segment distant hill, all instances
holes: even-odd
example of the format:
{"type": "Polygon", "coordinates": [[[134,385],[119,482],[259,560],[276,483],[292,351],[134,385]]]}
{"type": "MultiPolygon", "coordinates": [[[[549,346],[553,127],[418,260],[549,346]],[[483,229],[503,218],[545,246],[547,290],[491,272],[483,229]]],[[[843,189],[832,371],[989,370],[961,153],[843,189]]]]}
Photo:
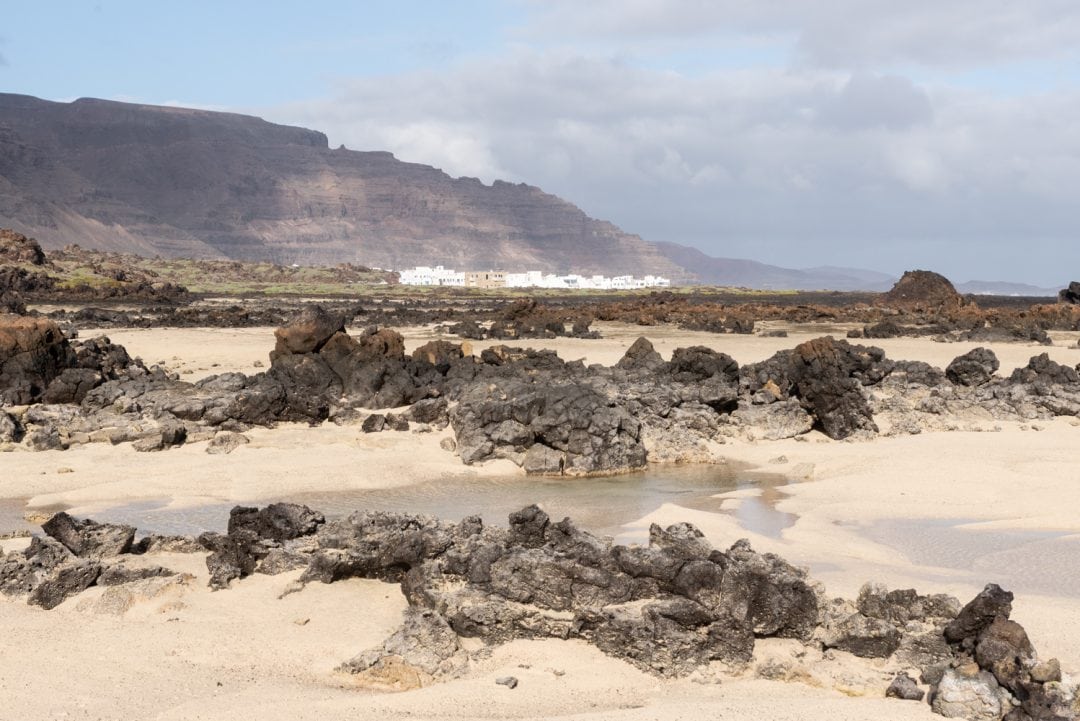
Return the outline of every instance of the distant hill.
{"type": "Polygon", "coordinates": [[[888,290],[896,280],[894,276],[867,270],[825,266],[808,269],[790,269],[748,260],[711,257],[696,249],[670,243],[655,243],[665,257],[682,267],[694,270],[700,282],[712,285],[735,286],[760,289],[829,290],[851,291],[856,290],[879,291],[888,290]]]}
{"type": "Polygon", "coordinates": [[[573,204],[532,186],[498,181],[489,186],[471,178],[454,178],[431,166],[399,161],[388,152],[330,149],[325,134],[237,114],[86,99],[61,104],[21,95],[0,94],[0,224],[37,238],[44,247],[55,249],[74,242],[85,248],[150,256],[263,261],[285,265],[335,265],[342,263],[397,269],[421,264],[468,268],[535,269],[558,273],[661,274],[677,281],[772,289],[886,290],[895,279],[881,273],[845,268],[786,269],[752,261],[710,257],[694,249],[670,243],[652,243],[604,221],[591,218],[573,204]]]}
{"type": "Polygon", "coordinates": [[[974,280],[963,283],[956,284],[956,289],[962,294],[1034,297],[1052,297],[1056,298],[1059,290],[1068,284],[1064,283],[1058,288],[1040,287],[1028,284],[998,281],[984,281],[974,280]]]}
{"type": "Polygon", "coordinates": [[[574,205],[532,186],[497,181],[491,187],[471,178],[455,179],[432,167],[399,161],[389,153],[330,149],[324,134],[235,114],[84,99],[60,104],[21,95],[0,94],[0,225],[34,236],[48,249],[74,242],[95,249],[174,257],[221,258],[315,265],[351,262],[391,269],[427,263],[476,268],[496,267],[613,274],[662,274],[686,279],[687,274],[658,252],[655,246],[604,221],[592,219],[574,205]]]}

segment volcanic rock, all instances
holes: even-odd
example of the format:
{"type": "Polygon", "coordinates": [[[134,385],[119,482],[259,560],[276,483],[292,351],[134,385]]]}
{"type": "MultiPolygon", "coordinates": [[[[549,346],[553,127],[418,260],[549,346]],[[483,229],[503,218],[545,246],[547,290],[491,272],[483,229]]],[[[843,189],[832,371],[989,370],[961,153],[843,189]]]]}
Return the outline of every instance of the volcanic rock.
{"type": "Polygon", "coordinates": [[[37,241],[33,239],[9,229],[0,229],[0,264],[25,264],[37,266],[45,265],[46,259],[45,254],[37,241]]]}
{"type": "Polygon", "coordinates": [[[963,297],[958,293],[952,283],[945,277],[931,271],[916,270],[905,272],[889,292],[883,296],[883,301],[889,306],[917,311],[947,311],[959,309],[964,303],[963,297]]]}
{"type": "Polygon", "coordinates": [[[274,332],[277,342],[271,357],[271,362],[278,356],[294,354],[305,354],[318,352],[334,334],[345,330],[342,318],[326,311],[321,305],[309,304],[304,306],[298,318],[287,326],[279,328],[274,332]]]}
{"type": "Polygon", "coordinates": [[[65,369],[75,364],[75,355],[60,329],[55,322],[46,319],[9,315],[0,315],[0,403],[23,405],[40,401],[50,383],[65,369]]]}
{"type": "Polygon", "coordinates": [[[629,371],[640,371],[651,372],[656,371],[664,367],[665,363],[650,341],[644,337],[639,337],[627,350],[622,358],[616,363],[616,367],[629,371]]]}
{"type": "Polygon", "coordinates": [[[1067,288],[1063,289],[1059,292],[1059,301],[1063,303],[1072,304],[1080,304],[1080,282],[1072,281],[1067,288]]]}
{"type": "Polygon", "coordinates": [[[946,369],[946,377],[955,384],[966,386],[978,386],[987,383],[1001,365],[992,350],[980,346],[954,359],[946,369]]]}
{"type": "Polygon", "coordinates": [[[835,439],[843,439],[859,431],[868,431],[876,433],[878,429],[858,378],[860,373],[871,370],[874,363],[883,359],[884,355],[877,349],[870,350],[826,337],[805,342],[796,347],[789,357],[788,377],[794,394],[798,396],[803,405],[816,419],[828,436],[835,439]]]}
{"type": "Polygon", "coordinates": [[[904,700],[920,701],[925,697],[925,692],[919,688],[915,680],[906,673],[900,673],[892,681],[886,691],[886,697],[896,698],[904,700]]]}
{"type": "Polygon", "coordinates": [[[58,512],[42,525],[42,529],[51,537],[57,540],[78,557],[99,560],[130,552],[136,530],[133,526],[97,523],[89,519],[76,520],[65,512],[58,512]]]}
{"type": "Polygon", "coordinates": [[[989,627],[997,617],[1008,620],[1012,609],[1013,594],[1000,588],[997,584],[988,584],[976,597],[962,608],[955,619],[944,628],[945,638],[952,643],[962,643],[973,646],[975,641],[985,628],[989,627]]]}

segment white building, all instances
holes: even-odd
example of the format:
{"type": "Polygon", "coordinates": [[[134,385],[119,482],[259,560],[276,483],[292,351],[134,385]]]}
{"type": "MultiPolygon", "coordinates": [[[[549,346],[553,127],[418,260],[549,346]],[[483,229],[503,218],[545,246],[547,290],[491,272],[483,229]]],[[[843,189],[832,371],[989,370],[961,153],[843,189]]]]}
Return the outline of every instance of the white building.
{"type": "Polygon", "coordinates": [[[427,286],[454,286],[465,287],[465,273],[445,268],[440,265],[434,267],[420,266],[399,272],[400,283],[404,285],[427,286]]]}
{"type": "MultiPolygon", "coordinates": [[[[625,290],[658,287],[671,287],[670,279],[649,275],[639,278],[628,275],[612,277],[597,274],[588,277],[575,274],[562,275],[546,274],[537,269],[523,272],[509,272],[505,274],[506,287],[517,288],[584,289],[609,290],[625,290]]],[[[466,272],[460,273],[442,266],[431,267],[419,266],[412,269],[400,271],[399,275],[401,284],[421,286],[466,286],[466,272]]]]}

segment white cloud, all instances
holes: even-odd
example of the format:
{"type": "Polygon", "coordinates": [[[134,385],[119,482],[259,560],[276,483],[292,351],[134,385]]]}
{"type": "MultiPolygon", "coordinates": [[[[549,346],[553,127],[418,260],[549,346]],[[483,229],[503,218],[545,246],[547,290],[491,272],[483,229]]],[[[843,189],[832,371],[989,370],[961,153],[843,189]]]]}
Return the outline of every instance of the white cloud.
{"type": "Polygon", "coordinates": [[[529,31],[534,36],[574,33],[584,37],[631,38],[691,37],[715,34],[741,37],[748,36],[788,43],[793,38],[798,59],[812,65],[847,68],[882,63],[911,63],[952,66],[1028,57],[1046,57],[1071,52],[1080,40],[1080,5],[1072,0],[906,0],[830,0],[824,3],[805,0],[593,0],[585,4],[574,0],[537,0],[532,4],[537,16],[529,31]]]}
{"type": "Polygon", "coordinates": [[[557,0],[539,5],[541,18],[529,31],[541,36],[552,24],[574,32],[625,38],[718,32],[788,38],[806,63],[717,67],[687,74],[643,66],[625,52],[518,46],[497,55],[391,77],[352,79],[322,101],[261,110],[269,119],[317,128],[352,149],[391,149],[400,159],[439,166],[451,174],[529,182],[573,201],[590,213],[651,239],[689,243],[717,255],[748,257],[791,266],[858,264],[897,272],[907,267],[936,267],[961,279],[976,276],[1059,282],[1068,265],[1080,266],[1080,221],[1074,212],[1074,190],[1080,183],[1080,139],[1072,121],[1080,112],[1080,91],[1068,88],[1051,93],[996,94],[935,80],[916,81],[901,68],[874,69],[889,62],[935,65],[1065,52],[1064,43],[1080,40],[1080,4],[1037,0],[1031,2],[838,0],[829,4],[787,1],[600,0],[573,4],[557,0]]]}

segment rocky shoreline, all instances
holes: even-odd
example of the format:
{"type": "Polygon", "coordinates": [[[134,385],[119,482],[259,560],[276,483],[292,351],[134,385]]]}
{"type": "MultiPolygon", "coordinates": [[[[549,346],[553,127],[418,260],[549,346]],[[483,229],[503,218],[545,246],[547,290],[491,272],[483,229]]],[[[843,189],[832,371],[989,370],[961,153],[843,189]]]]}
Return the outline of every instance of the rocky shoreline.
{"type": "Polygon", "coordinates": [[[742,438],[772,440],[800,437],[815,429],[838,441],[933,430],[992,429],[994,421],[1032,421],[1080,414],[1080,374],[1040,353],[1007,377],[997,376],[999,363],[991,349],[978,348],[954,359],[943,371],[922,362],[892,361],[881,349],[823,336],[742,367],[728,355],[702,346],[679,348],[665,361],[642,336],[613,367],[563,361],[554,351],[492,346],[475,355],[469,344],[435,340],[406,355],[402,336],[392,329],[373,327],[351,336],[342,317],[311,303],[291,324],[279,328],[267,371],[255,374],[225,373],[189,383],[157,366],[148,367],[106,338],[70,341],[52,320],[0,315],[0,447],[44,450],[98,442],[134,442],[137,450],[157,451],[191,441],[210,440],[209,452],[227,452],[246,441],[244,430],[284,422],[356,424],[364,431],[453,429],[447,444],[466,465],[497,458],[509,459],[529,473],[575,475],[619,473],[643,467],[647,462],[711,462],[727,440],[742,438]]]}
{"type": "MultiPolygon", "coordinates": [[[[576,527],[570,519],[555,522],[534,505],[512,513],[506,529],[487,526],[476,516],[452,524],[428,516],[362,511],[331,521],[306,506],[281,502],[263,508],[235,507],[230,514],[227,534],[206,533],[197,538],[146,536],[137,542],[135,527],[75,520],[63,512],[50,518],[26,548],[0,557],[0,594],[50,610],[94,584],[152,597],[164,587],[190,581],[151,561],[160,552],[205,553],[211,588],[225,590],[253,574],[273,575],[303,570],[284,594],[302,593],[307,584],[366,578],[398,584],[408,603],[401,627],[381,644],[344,661],[338,669],[373,687],[401,690],[443,681],[466,672],[475,659],[514,639],[580,639],[651,674],[670,678],[698,674],[715,662],[732,674],[755,663],[755,643],[768,638],[787,638],[802,645],[811,658],[844,652],[895,675],[878,691],[893,698],[928,702],[935,713],[954,718],[1030,721],[1074,719],[1080,709],[1075,682],[1063,675],[1057,659],[1040,660],[1022,626],[1010,619],[1013,596],[992,583],[964,606],[954,597],[865,585],[855,601],[829,597],[821,585],[777,555],[756,553],[744,539],[725,550],[715,550],[692,524],[652,525],[647,546],[621,546],[576,527]]],[[[800,680],[795,669],[770,667],[774,677],[800,680]]]]}

